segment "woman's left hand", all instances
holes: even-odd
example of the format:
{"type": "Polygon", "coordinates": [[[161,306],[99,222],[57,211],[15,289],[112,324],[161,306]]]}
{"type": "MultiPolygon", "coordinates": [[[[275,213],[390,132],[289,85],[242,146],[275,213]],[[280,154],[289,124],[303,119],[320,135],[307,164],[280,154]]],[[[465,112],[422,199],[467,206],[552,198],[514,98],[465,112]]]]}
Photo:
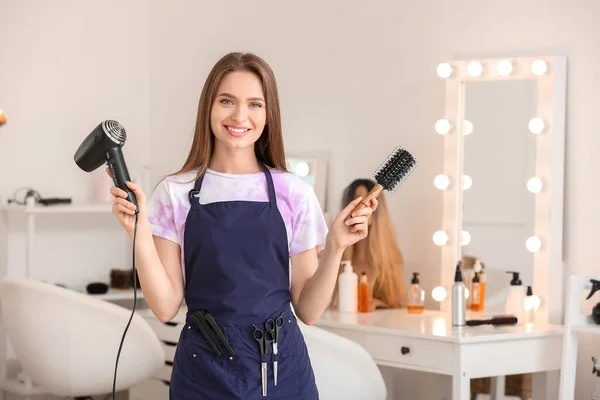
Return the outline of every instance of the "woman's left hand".
{"type": "Polygon", "coordinates": [[[328,236],[328,240],[335,248],[343,250],[368,236],[368,219],[376,209],[378,204],[377,199],[372,199],[368,207],[365,207],[355,212],[348,218],[354,209],[361,201],[363,197],[359,197],[346,206],[337,216],[332,222],[328,236]]]}

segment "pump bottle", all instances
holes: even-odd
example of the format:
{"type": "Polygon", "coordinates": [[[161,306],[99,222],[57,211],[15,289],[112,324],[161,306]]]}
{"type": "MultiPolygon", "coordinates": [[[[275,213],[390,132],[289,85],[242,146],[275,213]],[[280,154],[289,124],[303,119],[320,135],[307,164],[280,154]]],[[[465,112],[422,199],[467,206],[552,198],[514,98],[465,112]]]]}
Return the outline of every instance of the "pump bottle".
{"type": "Polygon", "coordinates": [[[513,274],[512,280],[510,281],[510,285],[505,305],[505,314],[514,316],[518,319],[518,323],[524,323],[523,313],[524,315],[524,309],[525,291],[519,276],[519,272],[511,271],[507,271],[507,273],[513,274]]]}
{"type": "Polygon", "coordinates": [[[353,270],[351,261],[343,261],[344,267],[344,271],[338,276],[338,311],[343,312],[358,312],[358,275],[353,270]]]}
{"type": "Polygon", "coordinates": [[[459,261],[456,267],[454,283],[452,287],[452,326],[464,326],[465,324],[466,305],[465,302],[465,286],[462,279],[462,275],[461,268],[462,263],[463,262],[459,261]]]}
{"type": "Polygon", "coordinates": [[[420,274],[417,272],[413,272],[413,276],[409,293],[409,300],[407,308],[408,313],[423,313],[424,309],[424,290],[420,288],[420,284],[418,276],[420,274]]]}

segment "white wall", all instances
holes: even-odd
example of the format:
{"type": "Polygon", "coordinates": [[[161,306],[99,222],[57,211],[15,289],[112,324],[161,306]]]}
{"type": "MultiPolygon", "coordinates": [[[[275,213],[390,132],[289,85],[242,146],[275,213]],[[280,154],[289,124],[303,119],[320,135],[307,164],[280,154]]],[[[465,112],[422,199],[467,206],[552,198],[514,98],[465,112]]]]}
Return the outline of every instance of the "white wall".
{"type": "MultiPolygon", "coordinates": [[[[209,69],[223,53],[238,50],[255,52],[270,62],[278,77],[282,103],[287,152],[312,150],[330,152],[333,161],[330,206],[336,208],[342,188],[357,176],[369,176],[395,145],[403,145],[417,157],[421,165],[397,192],[388,198],[407,263],[406,272],[420,270],[424,287],[431,288],[439,281],[439,251],[430,240],[440,222],[441,196],[431,183],[442,167],[442,141],[433,131],[433,125],[443,112],[444,82],[435,76],[435,67],[440,61],[461,57],[540,53],[568,55],[569,61],[565,204],[565,256],[570,275],[593,272],[600,259],[595,249],[595,235],[600,219],[595,149],[600,147],[600,136],[595,131],[595,112],[600,100],[600,80],[596,77],[600,56],[595,50],[600,31],[597,21],[600,4],[593,0],[579,0],[576,6],[567,0],[483,2],[470,0],[414,2],[305,1],[300,3],[274,1],[252,2],[132,2],[18,1],[3,1],[0,16],[0,105],[6,112],[10,122],[0,130],[0,195],[9,196],[18,186],[31,185],[47,196],[70,196],[84,200],[92,190],[90,177],[76,168],[71,157],[82,139],[101,119],[117,118],[131,134],[124,151],[132,171],[151,159],[153,179],[180,167],[188,151],[201,87],[209,69]]],[[[577,398],[583,398],[585,386],[591,384],[588,371],[592,348],[591,341],[581,349],[577,398]]],[[[100,264],[108,252],[95,253],[100,264]]]]}
{"type": "MultiPolygon", "coordinates": [[[[150,162],[150,143],[148,41],[148,8],[145,2],[102,1],[98,2],[56,1],[51,2],[27,0],[23,1],[3,1],[0,11],[0,106],[7,113],[8,122],[0,131],[0,197],[10,198],[16,189],[23,186],[32,187],[46,197],[71,197],[77,203],[98,200],[97,181],[105,177],[103,167],[91,174],[81,171],[73,161],[74,153],[84,137],[104,119],[115,119],[124,125],[129,135],[124,151],[131,175],[150,162]]],[[[130,256],[123,232],[111,213],[99,216],[40,217],[32,277],[81,287],[91,280],[107,280],[110,268],[130,269],[130,256]]],[[[25,220],[21,216],[11,214],[8,256],[9,273],[19,276],[23,273],[25,220]]]]}

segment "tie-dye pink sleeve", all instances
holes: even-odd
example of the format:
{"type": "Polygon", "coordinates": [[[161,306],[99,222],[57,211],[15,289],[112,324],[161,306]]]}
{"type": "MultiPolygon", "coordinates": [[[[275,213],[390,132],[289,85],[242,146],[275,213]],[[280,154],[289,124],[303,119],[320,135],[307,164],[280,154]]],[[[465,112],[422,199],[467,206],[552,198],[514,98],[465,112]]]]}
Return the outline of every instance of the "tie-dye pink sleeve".
{"type": "Polygon", "coordinates": [[[173,204],[169,190],[167,179],[163,179],[158,185],[148,200],[148,219],[153,235],[165,238],[179,244],[179,241],[174,216],[173,204]]]}
{"type": "Polygon", "coordinates": [[[290,256],[316,247],[318,252],[324,248],[328,230],[326,222],[320,205],[317,197],[313,190],[309,189],[303,196],[297,196],[300,204],[293,204],[293,213],[292,236],[290,246],[290,256]]]}

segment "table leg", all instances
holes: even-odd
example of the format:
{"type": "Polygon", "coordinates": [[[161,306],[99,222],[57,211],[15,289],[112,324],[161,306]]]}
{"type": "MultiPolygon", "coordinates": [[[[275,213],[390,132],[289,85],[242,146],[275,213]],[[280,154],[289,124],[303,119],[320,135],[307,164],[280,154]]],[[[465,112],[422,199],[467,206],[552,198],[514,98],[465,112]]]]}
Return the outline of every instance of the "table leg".
{"type": "Polygon", "coordinates": [[[465,376],[464,372],[459,374],[453,374],[452,388],[453,392],[452,400],[470,400],[470,377],[465,376]]]}
{"type": "Polygon", "coordinates": [[[491,377],[491,391],[490,389],[491,396],[491,400],[503,400],[505,395],[505,376],[498,376],[496,377],[491,377]]]}

